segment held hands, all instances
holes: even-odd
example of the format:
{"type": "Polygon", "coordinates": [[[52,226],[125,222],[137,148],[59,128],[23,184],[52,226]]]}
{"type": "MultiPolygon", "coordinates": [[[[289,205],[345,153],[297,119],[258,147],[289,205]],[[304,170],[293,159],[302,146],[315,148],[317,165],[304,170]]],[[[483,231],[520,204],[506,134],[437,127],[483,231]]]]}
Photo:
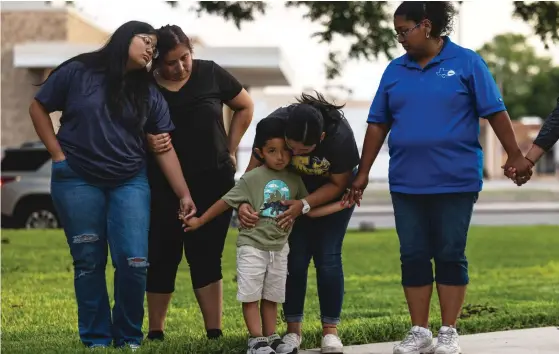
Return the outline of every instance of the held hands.
{"type": "Polygon", "coordinates": [[[182,227],[184,228],[184,232],[194,231],[195,230],[202,226],[202,224],[199,218],[197,217],[192,217],[189,219],[184,218],[183,216],[179,216],[179,219],[183,221],[182,227]]]}
{"type": "Polygon", "coordinates": [[[512,180],[516,185],[520,186],[524,184],[529,181],[533,173],[532,169],[534,165],[527,159],[521,154],[509,157],[506,162],[502,167],[504,171],[504,175],[512,180]]]}
{"type": "Polygon", "coordinates": [[[185,196],[180,201],[180,209],[178,212],[178,219],[182,221],[185,233],[186,232],[191,231],[196,229],[200,227],[201,225],[199,218],[193,216],[196,214],[197,210],[193,201],[190,196],[185,196]]]}
{"type": "Polygon", "coordinates": [[[351,187],[347,189],[342,199],[342,205],[346,205],[350,208],[353,204],[357,204],[359,207],[363,194],[363,193],[367,186],[369,181],[368,175],[358,173],[356,177],[353,182],[351,187]]]}
{"type": "Polygon", "coordinates": [[[163,153],[169,151],[172,147],[170,134],[168,133],[156,134],[158,135],[147,134],[147,139],[148,145],[151,151],[155,153],[163,153]]]}
{"type": "Polygon", "coordinates": [[[182,220],[187,220],[193,217],[197,212],[196,206],[195,205],[191,197],[190,196],[186,196],[180,199],[179,219],[182,220]]]}

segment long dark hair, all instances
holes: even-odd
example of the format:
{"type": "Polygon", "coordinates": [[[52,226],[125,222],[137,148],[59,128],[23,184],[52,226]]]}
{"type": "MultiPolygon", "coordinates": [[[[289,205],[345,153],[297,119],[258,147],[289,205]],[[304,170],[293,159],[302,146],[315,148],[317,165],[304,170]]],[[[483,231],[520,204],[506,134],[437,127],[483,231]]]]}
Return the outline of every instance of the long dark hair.
{"type": "Polygon", "coordinates": [[[62,63],[51,72],[48,77],[64,66],[75,61],[83,63],[86,67],[104,72],[106,76],[106,97],[109,110],[113,119],[120,117],[127,102],[131,102],[137,121],[137,126],[141,130],[146,122],[149,99],[149,87],[151,80],[151,74],[146,70],[140,70],[126,71],[126,67],[129,57],[129,47],[135,36],[139,34],[156,34],[155,29],[147,23],[136,21],[129,21],[118,28],[103,47],[96,51],[88,53],[83,53],[69,59],[62,63]]]}
{"type": "Polygon", "coordinates": [[[323,132],[329,133],[335,130],[344,118],[343,114],[340,110],[346,105],[336,105],[330,102],[321,94],[315,91],[316,98],[309,94],[303,93],[297,100],[298,104],[291,112],[288,118],[286,128],[286,138],[294,140],[302,143],[306,146],[311,146],[319,143],[323,132]]]}
{"type": "Polygon", "coordinates": [[[175,48],[178,44],[184,44],[189,50],[192,53],[193,50],[191,40],[178,25],[167,25],[158,29],[157,32],[158,41],[157,48],[159,55],[157,60],[163,60],[167,53],[175,48]]]}

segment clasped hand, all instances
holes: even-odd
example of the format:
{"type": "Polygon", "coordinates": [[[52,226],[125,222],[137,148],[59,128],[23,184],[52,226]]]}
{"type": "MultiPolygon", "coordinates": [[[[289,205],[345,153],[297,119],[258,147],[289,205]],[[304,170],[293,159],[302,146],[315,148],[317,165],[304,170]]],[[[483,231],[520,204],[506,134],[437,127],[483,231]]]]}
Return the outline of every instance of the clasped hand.
{"type": "Polygon", "coordinates": [[[515,156],[510,156],[502,167],[504,171],[504,175],[512,180],[516,185],[520,186],[528,182],[533,174],[532,167],[533,169],[533,164],[521,154],[515,156]]]}

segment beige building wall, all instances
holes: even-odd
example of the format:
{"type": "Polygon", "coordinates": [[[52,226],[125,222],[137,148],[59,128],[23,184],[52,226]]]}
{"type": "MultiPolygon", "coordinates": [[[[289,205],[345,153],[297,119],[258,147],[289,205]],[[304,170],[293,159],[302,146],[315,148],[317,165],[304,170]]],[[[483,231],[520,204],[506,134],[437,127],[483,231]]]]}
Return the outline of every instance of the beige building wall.
{"type": "MultiPolygon", "coordinates": [[[[1,114],[1,146],[8,146],[18,145],[24,142],[38,139],[28,114],[28,108],[31,101],[38,89],[34,84],[40,83],[45,77],[45,70],[39,69],[13,68],[13,45],[26,42],[43,41],[66,41],[85,43],[98,43],[102,45],[108,37],[107,33],[84,20],[71,9],[62,9],[24,10],[17,10],[2,9],[1,16],[1,114]]],[[[54,113],[52,117],[57,129],[59,113],[54,113]]],[[[48,70],[53,68],[44,68],[48,70]]]]}
{"type": "Polygon", "coordinates": [[[73,43],[87,43],[102,44],[106,43],[110,36],[110,34],[97,27],[95,24],[91,23],[73,11],[68,11],[66,17],[67,21],[66,40],[73,43]]]}
{"type": "Polygon", "coordinates": [[[1,103],[1,146],[7,146],[21,143],[28,140],[33,140],[37,138],[27,112],[29,104],[37,88],[32,85],[39,83],[42,77],[42,71],[14,68],[13,63],[13,46],[18,43],[30,41],[64,40],[66,32],[65,14],[61,12],[43,12],[1,11],[1,103]]]}

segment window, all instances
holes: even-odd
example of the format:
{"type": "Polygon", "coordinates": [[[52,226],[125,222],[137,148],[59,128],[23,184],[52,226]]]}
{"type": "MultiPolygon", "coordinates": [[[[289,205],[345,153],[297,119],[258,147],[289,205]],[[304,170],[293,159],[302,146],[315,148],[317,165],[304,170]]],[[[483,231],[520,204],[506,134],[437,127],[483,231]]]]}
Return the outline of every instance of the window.
{"type": "Polygon", "coordinates": [[[13,171],[30,172],[38,170],[42,166],[51,159],[49,152],[45,149],[13,149],[5,150],[1,165],[2,172],[9,172],[13,171]]]}

